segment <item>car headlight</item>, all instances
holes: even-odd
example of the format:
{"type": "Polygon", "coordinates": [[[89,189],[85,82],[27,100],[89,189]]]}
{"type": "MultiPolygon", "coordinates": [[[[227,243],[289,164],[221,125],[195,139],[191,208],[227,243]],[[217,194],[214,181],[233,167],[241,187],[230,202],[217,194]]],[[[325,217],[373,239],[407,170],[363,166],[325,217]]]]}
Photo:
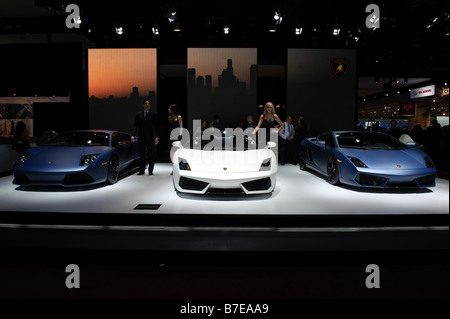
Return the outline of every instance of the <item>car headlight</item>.
{"type": "Polygon", "coordinates": [[[367,168],[367,165],[364,163],[359,159],[355,157],[349,156],[347,156],[350,160],[356,167],[360,167],[367,168]]]}
{"type": "Polygon", "coordinates": [[[271,166],[271,158],[268,158],[264,160],[261,165],[259,171],[266,171],[270,170],[271,166]]]}
{"type": "Polygon", "coordinates": [[[15,165],[20,165],[22,164],[32,156],[31,154],[24,152],[22,152],[19,157],[16,161],[15,165]]]}
{"type": "Polygon", "coordinates": [[[431,168],[435,167],[434,164],[431,159],[427,156],[424,158],[426,165],[427,168],[431,168]]]}
{"type": "Polygon", "coordinates": [[[89,165],[97,159],[97,157],[101,154],[97,153],[99,154],[95,154],[83,155],[80,160],[80,166],[85,166],[89,165]]]}
{"type": "Polygon", "coordinates": [[[186,170],[190,171],[191,169],[189,164],[187,160],[183,158],[179,158],[179,169],[182,170],[186,170]]]}

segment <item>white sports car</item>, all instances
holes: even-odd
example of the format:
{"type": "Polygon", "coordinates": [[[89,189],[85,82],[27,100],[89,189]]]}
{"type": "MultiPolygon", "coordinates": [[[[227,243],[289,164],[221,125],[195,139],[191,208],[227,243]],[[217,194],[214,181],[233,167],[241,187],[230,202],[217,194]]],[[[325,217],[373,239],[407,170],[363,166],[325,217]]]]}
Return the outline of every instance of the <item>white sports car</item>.
{"type": "Polygon", "coordinates": [[[276,143],[270,141],[263,147],[258,147],[255,141],[245,139],[244,148],[235,147],[236,136],[215,138],[222,147],[201,147],[194,142],[192,148],[184,148],[178,140],[172,144],[178,148],[173,155],[173,182],[176,191],[195,194],[216,193],[234,193],[257,194],[269,193],[274,190],[276,183],[277,161],[276,156],[272,148],[276,147],[276,143]]]}

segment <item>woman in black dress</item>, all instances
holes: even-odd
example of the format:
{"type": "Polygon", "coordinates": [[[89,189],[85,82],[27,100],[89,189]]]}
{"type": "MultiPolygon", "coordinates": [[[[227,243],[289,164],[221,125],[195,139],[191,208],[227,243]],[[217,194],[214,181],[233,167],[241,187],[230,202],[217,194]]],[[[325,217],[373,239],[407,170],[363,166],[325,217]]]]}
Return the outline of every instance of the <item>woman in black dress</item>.
{"type": "Polygon", "coordinates": [[[260,128],[266,129],[266,141],[270,141],[270,134],[272,133],[278,136],[278,132],[284,128],[284,124],[275,112],[274,106],[272,102],[267,102],[265,105],[263,114],[260,116],[259,121],[257,125],[253,131],[253,134],[256,134],[260,128]]]}

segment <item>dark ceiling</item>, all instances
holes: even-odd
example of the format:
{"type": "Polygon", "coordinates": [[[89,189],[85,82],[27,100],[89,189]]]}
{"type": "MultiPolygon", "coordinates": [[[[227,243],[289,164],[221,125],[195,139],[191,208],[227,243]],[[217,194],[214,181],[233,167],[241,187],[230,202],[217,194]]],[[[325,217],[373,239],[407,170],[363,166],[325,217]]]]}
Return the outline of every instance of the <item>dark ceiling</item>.
{"type": "Polygon", "coordinates": [[[277,58],[285,59],[285,48],[332,48],[357,50],[358,68],[358,77],[412,77],[441,79],[447,81],[449,58],[449,1],[419,0],[381,1],[377,2],[381,12],[381,27],[374,30],[366,27],[365,22],[369,14],[365,12],[366,6],[375,1],[301,1],[291,0],[279,1],[227,0],[218,2],[199,0],[171,1],[103,0],[98,1],[76,0],[34,0],[18,0],[0,4],[0,34],[47,33],[82,33],[99,47],[158,47],[169,56],[185,55],[185,47],[257,47],[260,55],[269,57],[266,64],[277,64],[277,58]],[[66,14],[64,8],[69,3],[79,4],[82,22],[79,29],[67,29],[65,25],[66,14]],[[279,10],[283,18],[276,33],[269,32],[275,10],[279,10]],[[176,12],[181,32],[172,31],[173,24],[168,21],[171,12],[176,12]],[[116,35],[115,26],[121,26],[125,29],[123,35],[116,35]],[[331,35],[334,27],[341,28],[338,36],[331,35]],[[302,34],[295,35],[295,27],[302,27],[302,34]],[[230,33],[225,35],[222,28],[229,25],[230,33]],[[159,35],[154,35],[152,30],[156,26],[159,30],[159,35]]]}

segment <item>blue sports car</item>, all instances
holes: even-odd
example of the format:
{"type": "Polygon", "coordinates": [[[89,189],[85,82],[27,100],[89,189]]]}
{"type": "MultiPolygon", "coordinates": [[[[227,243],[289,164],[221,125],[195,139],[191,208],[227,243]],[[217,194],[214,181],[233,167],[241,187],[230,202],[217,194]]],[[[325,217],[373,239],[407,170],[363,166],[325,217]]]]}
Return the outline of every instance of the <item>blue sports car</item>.
{"type": "Polygon", "coordinates": [[[38,146],[25,150],[19,157],[13,168],[14,174],[13,183],[19,185],[49,185],[72,186],[82,186],[105,182],[113,184],[119,180],[119,174],[139,161],[138,145],[137,140],[132,141],[132,136],[126,133],[115,131],[89,130],[79,130],[64,133],[38,146]]]}
{"type": "Polygon", "coordinates": [[[310,168],[326,176],[328,182],[334,185],[340,183],[362,187],[382,188],[393,187],[416,187],[421,188],[435,186],[436,168],[429,157],[412,143],[405,144],[387,134],[379,132],[355,131],[331,131],[316,137],[304,139],[301,144],[299,165],[302,170],[310,168]]]}

